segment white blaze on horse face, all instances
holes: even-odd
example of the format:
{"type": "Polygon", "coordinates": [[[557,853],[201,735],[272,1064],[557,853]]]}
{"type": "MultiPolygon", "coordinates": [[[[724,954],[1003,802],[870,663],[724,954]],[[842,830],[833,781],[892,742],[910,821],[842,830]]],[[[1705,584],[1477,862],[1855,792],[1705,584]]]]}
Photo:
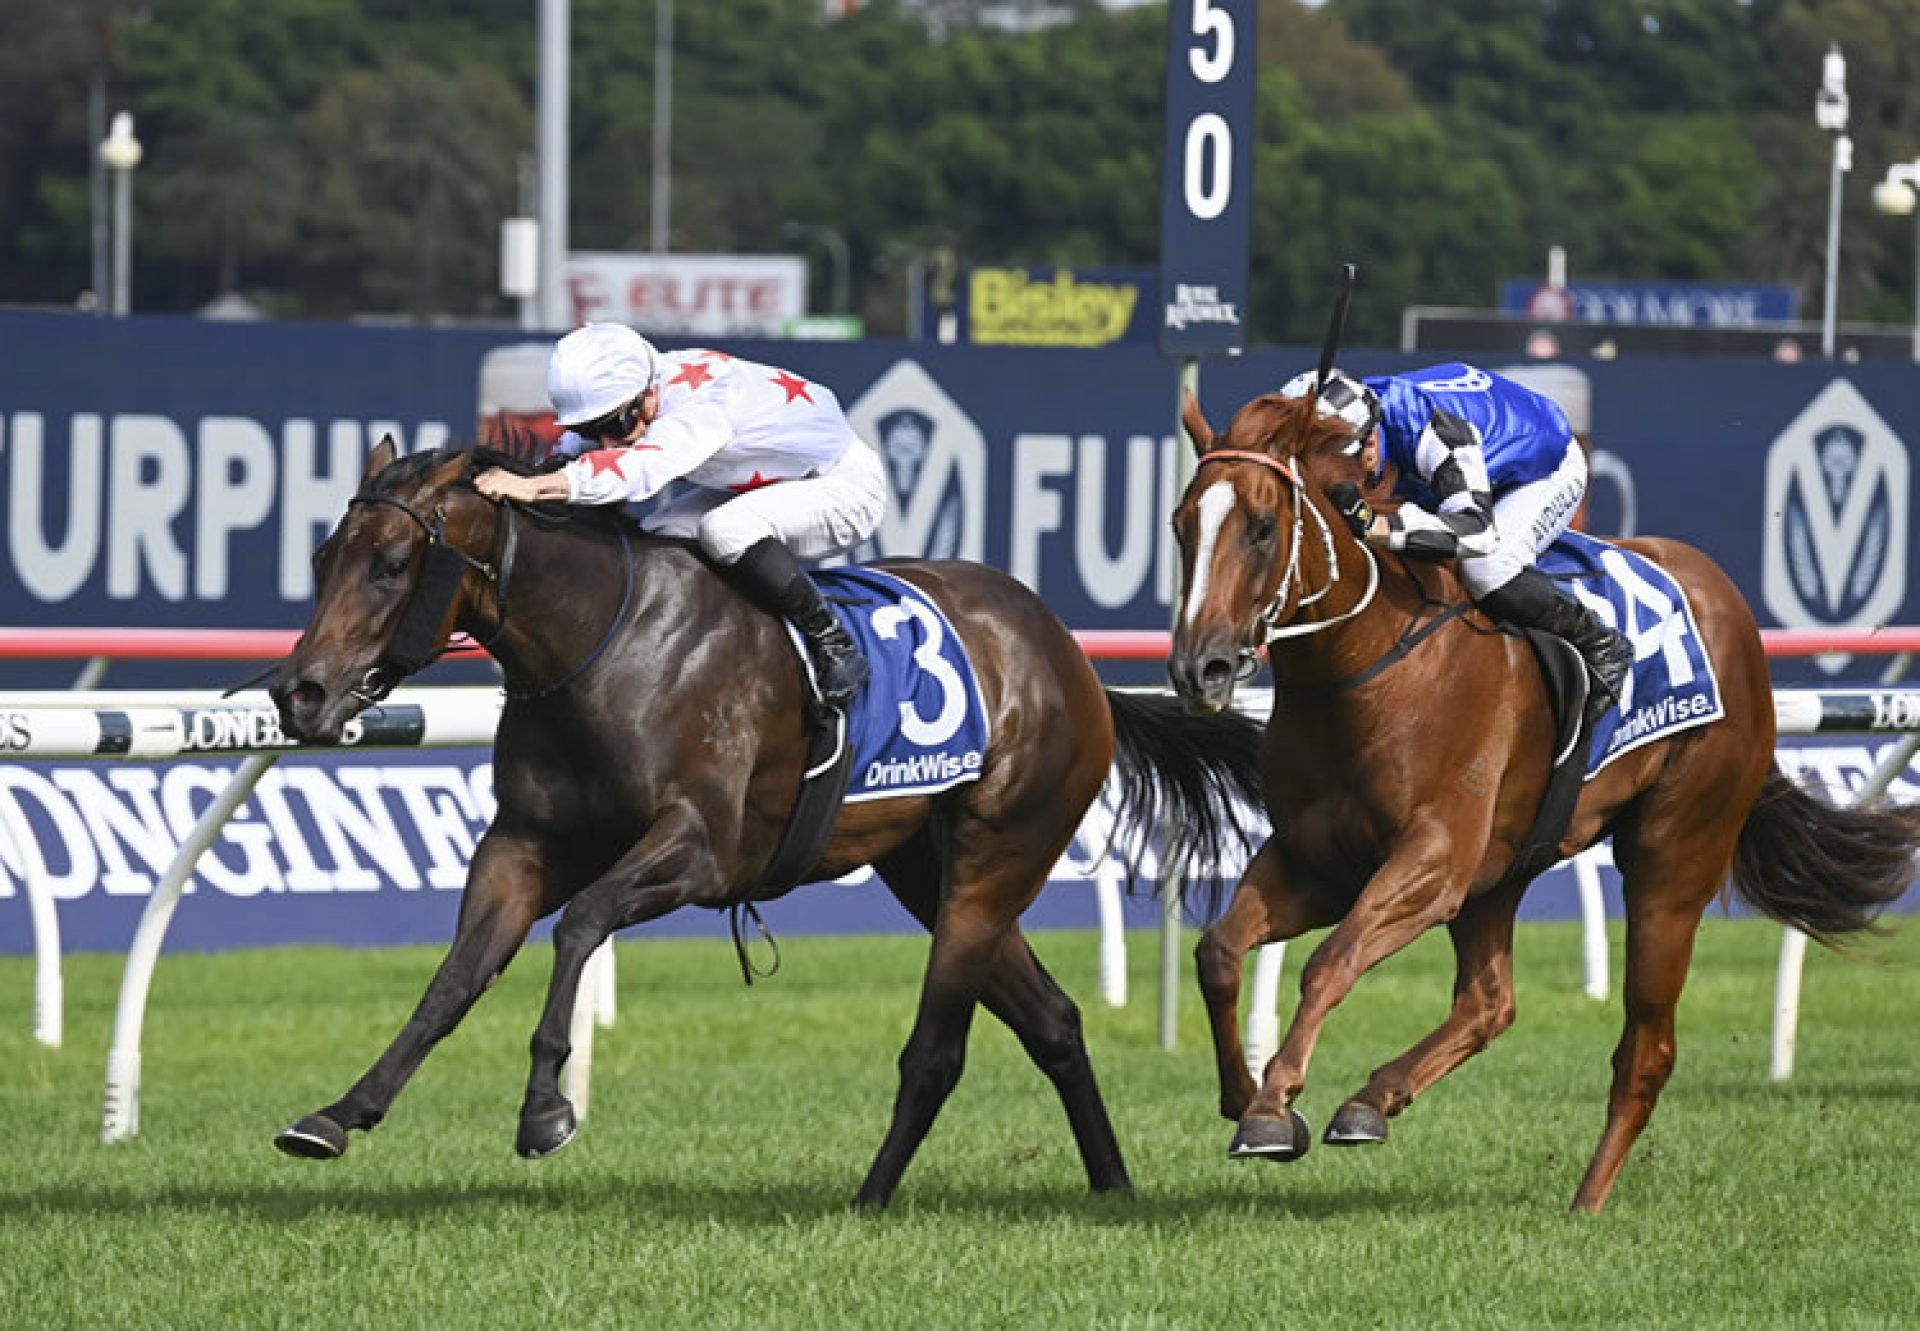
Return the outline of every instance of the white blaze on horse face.
{"type": "Polygon", "coordinates": [[[1237,492],[1231,482],[1224,480],[1214,483],[1201,497],[1198,506],[1198,528],[1193,559],[1193,574],[1182,622],[1191,627],[1207,594],[1210,571],[1215,555],[1219,534],[1226,519],[1237,503],[1237,492]]]}

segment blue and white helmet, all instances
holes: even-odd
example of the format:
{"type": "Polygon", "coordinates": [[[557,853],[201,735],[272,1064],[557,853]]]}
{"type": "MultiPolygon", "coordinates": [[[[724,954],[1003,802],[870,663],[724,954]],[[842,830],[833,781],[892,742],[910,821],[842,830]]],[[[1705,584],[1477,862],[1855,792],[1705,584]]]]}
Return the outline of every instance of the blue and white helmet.
{"type": "MultiPolygon", "coordinates": [[[[1316,403],[1316,417],[1337,417],[1354,430],[1354,443],[1348,451],[1356,451],[1367,442],[1382,413],[1382,404],[1377,394],[1361,380],[1341,370],[1330,371],[1316,403]]],[[[1304,398],[1312,394],[1318,379],[1317,371],[1309,370],[1295,376],[1278,391],[1282,398],[1304,398]]]]}

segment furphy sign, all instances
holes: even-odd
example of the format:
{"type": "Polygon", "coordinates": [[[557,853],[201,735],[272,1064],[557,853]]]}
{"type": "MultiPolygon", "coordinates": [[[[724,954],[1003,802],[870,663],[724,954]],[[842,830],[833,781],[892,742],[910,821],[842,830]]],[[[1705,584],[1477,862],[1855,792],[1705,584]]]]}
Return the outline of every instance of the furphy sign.
{"type": "Polygon", "coordinates": [[[270,568],[273,600],[304,603],[312,594],[311,554],[342,514],[359,483],[368,454],[381,437],[392,436],[404,451],[440,446],[451,434],[444,421],[263,419],[221,414],[183,420],[149,412],[66,414],[24,410],[0,414],[0,465],[6,479],[6,568],[28,600],[52,605],[85,596],[148,609],[157,604],[230,608],[236,594],[262,590],[259,569],[270,568]]]}
{"type": "Polygon", "coordinates": [[[107,319],[0,313],[0,623],[121,627],[175,626],[259,628],[298,624],[312,595],[311,555],[345,511],[376,443],[390,434],[403,452],[431,449],[472,435],[481,355],[509,333],[285,324],[246,326],[160,318],[107,319]]]}
{"type": "MultiPolygon", "coordinates": [[[[532,402],[481,384],[487,353],[507,347],[537,381],[543,353],[519,331],[272,325],[241,329],[186,320],[0,314],[0,625],[272,627],[303,623],[312,596],[311,553],[345,511],[373,446],[388,432],[410,453],[470,436],[481,400],[502,408],[532,402]]],[[[1173,375],[1156,351],[1136,341],[1095,351],[962,346],[732,342],[722,349],[834,386],[860,434],[882,452],[895,498],[878,536],[858,557],[959,557],[994,564],[1027,581],[1068,625],[1088,629],[1164,627],[1178,569],[1168,528],[1179,451],[1167,432],[1173,375]]],[[[1599,474],[1633,477],[1618,506],[1604,484],[1598,527],[1674,535],[1701,547],[1730,571],[1751,603],[1787,625],[1907,622],[1914,616],[1910,524],[1913,482],[1906,439],[1920,438],[1909,366],[1859,365],[1839,383],[1822,367],[1712,361],[1623,361],[1589,366],[1599,474]]],[[[1313,350],[1295,347],[1215,360],[1202,398],[1215,423],[1312,362],[1313,350]]],[[[1355,349],[1346,358],[1358,373],[1390,373],[1412,359],[1355,349]]],[[[65,684],[72,669],[61,667],[13,666],[15,683],[65,684]]],[[[115,666],[116,683],[153,682],[138,666],[115,666]]],[[[447,662],[439,680],[485,668],[447,662]]]]}

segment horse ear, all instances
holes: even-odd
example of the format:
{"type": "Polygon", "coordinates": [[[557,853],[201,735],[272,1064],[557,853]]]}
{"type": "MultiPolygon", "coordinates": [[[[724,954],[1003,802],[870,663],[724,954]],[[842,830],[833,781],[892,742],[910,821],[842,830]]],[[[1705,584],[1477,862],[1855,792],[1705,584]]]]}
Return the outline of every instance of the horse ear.
{"type": "Polygon", "coordinates": [[[375,476],[395,461],[398,451],[396,442],[391,434],[385,434],[368,458],[360,483],[360,489],[364,490],[368,488],[375,476]]]}
{"type": "Polygon", "coordinates": [[[1215,434],[1205,417],[1193,392],[1189,389],[1186,393],[1181,414],[1181,421],[1197,455],[1203,455],[1217,443],[1215,434]]]}
{"type": "Polygon", "coordinates": [[[429,479],[429,489],[443,489],[453,485],[465,477],[472,459],[471,453],[463,451],[457,453],[435,470],[429,479]]]}

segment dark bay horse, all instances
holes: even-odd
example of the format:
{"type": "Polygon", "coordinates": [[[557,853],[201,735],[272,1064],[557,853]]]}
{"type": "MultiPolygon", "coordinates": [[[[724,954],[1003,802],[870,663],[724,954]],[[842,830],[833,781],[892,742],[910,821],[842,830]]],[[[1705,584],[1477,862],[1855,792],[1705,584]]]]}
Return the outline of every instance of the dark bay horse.
{"type": "MultiPolygon", "coordinates": [[[[1436,924],[1448,927],[1458,962],[1451,1009],[1438,1029],[1384,1067],[1333,1116],[1326,1139],[1335,1145],[1385,1141],[1388,1119],[1507,1028],[1516,1016],[1510,960],[1515,914],[1530,874],[1506,875],[1529,830],[1547,781],[1555,727],[1540,668],[1527,644],[1474,614],[1446,617],[1466,596],[1451,567],[1373,553],[1352,535],[1325,495],[1331,485],[1364,485],[1349,426],[1315,414],[1312,398],[1252,400],[1217,438],[1191,399],[1183,416],[1200,458],[1174,520],[1186,574],[1169,667],[1177,690],[1198,710],[1225,709],[1243,665],[1266,636],[1276,686],[1263,759],[1273,832],[1196,953],[1217,1053],[1223,1115],[1240,1123],[1230,1154],[1294,1160],[1309,1146],[1308,1126],[1295,1108],[1322,1023],[1364,972],[1436,924]],[[1243,955],[1254,945],[1332,926],[1302,973],[1300,1006],[1258,1086],[1246,1068],[1235,1019],[1243,955]]],[[[1768,668],[1754,619],[1730,579],[1701,552],[1670,540],[1625,541],[1681,583],[1719,678],[1725,718],[1620,755],[1586,784],[1557,850],[1566,857],[1611,833],[1627,906],[1625,1013],[1603,1135],[1573,1202],[1578,1211],[1602,1208],[1675,1063],[1674,1017],[1702,913],[1728,876],[1747,903],[1824,941],[1863,928],[1912,878],[1920,809],[1836,810],[1800,791],[1774,763],[1775,717],[1768,668]]]]}
{"type": "MultiPolygon", "coordinates": [[[[302,741],[334,742],[348,721],[462,630],[480,641],[504,669],[507,697],[493,751],[498,812],[472,858],[453,943],[408,1023],[368,1072],[339,1100],[283,1130],[276,1143],[292,1155],[331,1159],[346,1151],[348,1131],[376,1126],[414,1070],[514,956],[535,920],[559,909],[551,984],[535,1034],[516,1147],[529,1158],[553,1153],[571,1138],[576,1120],[559,1087],[575,993],[587,957],[612,932],[687,905],[725,907],[770,896],[761,881],[798,789],[807,749],[800,667],[781,625],[737,596],[688,544],[640,536],[609,510],[570,509],[562,516],[493,505],[470,482],[489,465],[533,468],[492,449],[449,450],[400,458],[387,441],[372,455],[354,503],[316,556],[317,608],[271,687],[287,734],[302,741]]],[[[991,732],[980,779],[936,794],[846,805],[812,879],[833,878],[869,862],[934,939],[888,1132],[855,1200],[884,1205],[960,1075],[976,1003],[1003,1019],[1058,1092],[1094,1189],[1125,1189],[1129,1179],[1085,1050],[1078,1011],[1037,960],[1017,925],[1115,764],[1128,817],[1174,817],[1215,847],[1232,832],[1224,799],[1258,790],[1258,724],[1188,718],[1176,702],[1107,693],[1071,633],[1021,584],[989,568],[953,561],[888,566],[939,604],[977,668],[991,732]]]]}

